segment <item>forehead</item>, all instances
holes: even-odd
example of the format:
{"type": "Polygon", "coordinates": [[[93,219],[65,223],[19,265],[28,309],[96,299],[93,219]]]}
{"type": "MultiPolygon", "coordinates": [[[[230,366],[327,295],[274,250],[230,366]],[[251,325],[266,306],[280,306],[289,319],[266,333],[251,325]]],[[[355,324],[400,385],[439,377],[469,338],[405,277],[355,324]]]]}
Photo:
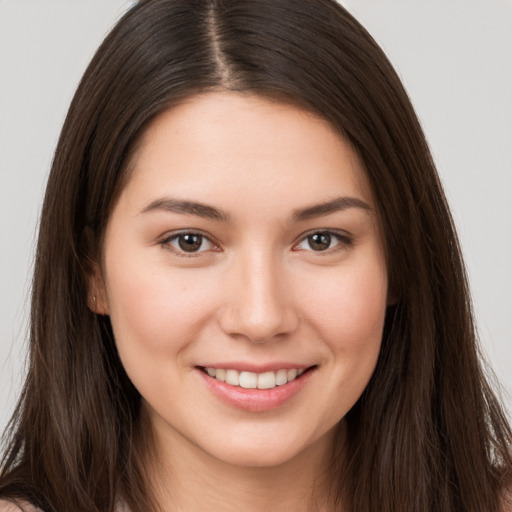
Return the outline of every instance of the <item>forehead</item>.
{"type": "Polygon", "coordinates": [[[355,150],[328,122],[293,105],[269,100],[253,95],[225,92],[214,92],[195,96],[164,112],[153,121],[142,136],[132,159],[127,191],[150,197],[157,190],[170,192],[174,195],[200,195],[199,199],[226,198],[229,193],[246,195],[258,191],[269,196],[280,191],[283,201],[293,198],[300,202],[325,200],[343,193],[355,194],[371,201],[364,168],[355,150]]]}

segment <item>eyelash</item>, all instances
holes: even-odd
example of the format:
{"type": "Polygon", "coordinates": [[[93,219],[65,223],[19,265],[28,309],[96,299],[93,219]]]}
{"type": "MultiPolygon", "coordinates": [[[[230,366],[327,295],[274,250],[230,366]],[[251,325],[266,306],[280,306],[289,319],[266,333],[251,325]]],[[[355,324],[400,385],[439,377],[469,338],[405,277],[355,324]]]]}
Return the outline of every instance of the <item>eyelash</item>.
{"type": "Polygon", "coordinates": [[[179,244],[180,238],[183,238],[187,236],[198,237],[200,238],[200,245],[199,250],[205,242],[211,245],[207,250],[213,249],[217,252],[221,251],[218,247],[210,238],[210,237],[201,232],[192,230],[190,231],[182,231],[166,237],[161,241],[159,242],[162,247],[173,252],[180,257],[197,257],[206,250],[192,251],[187,251],[182,248],[174,246],[173,242],[179,244]]]}
{"type": "Polygon", "coordinates": [[[294,244],[294,249],[298,247],[300,244],[309,242],[310,249],[297,249],[300,250],[307,250],[320,255],[324,255],[331,254],[339,250],[347,249],[353,245],[353,238],[345,232],[341,232],[333,230],[326,229],[324,230],[314,230],[302,236],[298,243],[294,244]],[[311,247],[311,238],[316,235],[327,236],[330,244],[335,238],[338,242],[332,247],[329,246],[326,250],[316,250],[311,247]]]}
{"type": "MultiPolygon", "coordinates": [[[[326,229],[327,230],[316,230],[302,235],[299,241],[293,245],[293,250],[299,251],[304,250],[323,255],[330,254],[337,251],[351,247],[353,244],[353,240],[348,234],[326,229]],[[312,238],[316,235],[324,236],[328,237],[329,247],[323,250],[316,250],[311,247],[312,238]],[[299,248],[300,244],[305,243],[309,243],[309,249],[299,248]],[[334,238],[338,242],[332,247],[330,246],[334,238]]],[[[162,247],[173,252],[180,257],[197,257],[207,250],[213,250],[220,253],[221,249],[205,234],[198,231],[181,231],[165,238],[159,242],[162,247]],[[210,245],[207,249],[190,251],[186,251],[181,247],[173,245],[173,243],[179,244],[181,238],[186,236],[200,237],[200,244],[198,249],[201,249],[205,242],[210,245]]]]}

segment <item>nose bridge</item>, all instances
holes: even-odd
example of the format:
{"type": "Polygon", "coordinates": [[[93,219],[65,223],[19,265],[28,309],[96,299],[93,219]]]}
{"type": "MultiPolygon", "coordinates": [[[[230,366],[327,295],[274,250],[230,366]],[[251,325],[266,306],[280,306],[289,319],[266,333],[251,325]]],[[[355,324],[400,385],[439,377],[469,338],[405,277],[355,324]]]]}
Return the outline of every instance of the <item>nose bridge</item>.
{"type": "Polygon", "coordinates": [[[261,245],[257,247],[253,245],[251,249],[243,252],[236,257],[225,285],[229,289],[228,297],[223,316],[223,329],[230,334],[243,336],[254,342],[263,342],[271,339],[276,336],[290,333],[297,327],[298,316],[294,310],[289,291],[286,287],[286,275],[283,263],[276,256],[272,248],[261,245]]]}

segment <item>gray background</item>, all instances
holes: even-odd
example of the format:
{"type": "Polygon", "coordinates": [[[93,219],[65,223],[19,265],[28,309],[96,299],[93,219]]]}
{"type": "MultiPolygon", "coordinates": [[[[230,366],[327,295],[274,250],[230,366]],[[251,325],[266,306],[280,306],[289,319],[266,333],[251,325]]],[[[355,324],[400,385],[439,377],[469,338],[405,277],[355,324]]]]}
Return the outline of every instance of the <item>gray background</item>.
{"type": "MultiPolygon", "coordinates": [[[[363,23],[385,50],[405,83],[426,132],[452,207],[466,257],[484,353],[509,393],[512,388],[512,128],[512,2],[507,0],[347,0],[342,3],[363,23]]],[[[37,222],[44,185],[61,124],[75,88],[90,58],[109,28],[132,2],[125,0],[0,0],[0,431],[10,415],[22,381],[25,354],[30,278],[37,222]]],[[[512,410],[511,396],[505,396],[507,407],[512,410]]]]}

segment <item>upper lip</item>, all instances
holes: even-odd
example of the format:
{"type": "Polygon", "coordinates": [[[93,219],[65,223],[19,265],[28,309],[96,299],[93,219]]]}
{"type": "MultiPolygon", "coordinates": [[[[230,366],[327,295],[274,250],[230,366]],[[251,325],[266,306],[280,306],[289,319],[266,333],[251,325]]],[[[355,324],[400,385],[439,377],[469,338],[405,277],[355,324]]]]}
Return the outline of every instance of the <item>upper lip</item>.
{"type": "Polygon", "coordinates": [[[282,361],[276,362],[260,363],[236,361],[220,362],[202,364],[197,366],[202,368],[231,369],[239,371],[244,371],[256,373],[263,373],[271,371],[277,371],[283,369],[306,369],[315,365],[301,363],[287,362],[282,361]]]}

